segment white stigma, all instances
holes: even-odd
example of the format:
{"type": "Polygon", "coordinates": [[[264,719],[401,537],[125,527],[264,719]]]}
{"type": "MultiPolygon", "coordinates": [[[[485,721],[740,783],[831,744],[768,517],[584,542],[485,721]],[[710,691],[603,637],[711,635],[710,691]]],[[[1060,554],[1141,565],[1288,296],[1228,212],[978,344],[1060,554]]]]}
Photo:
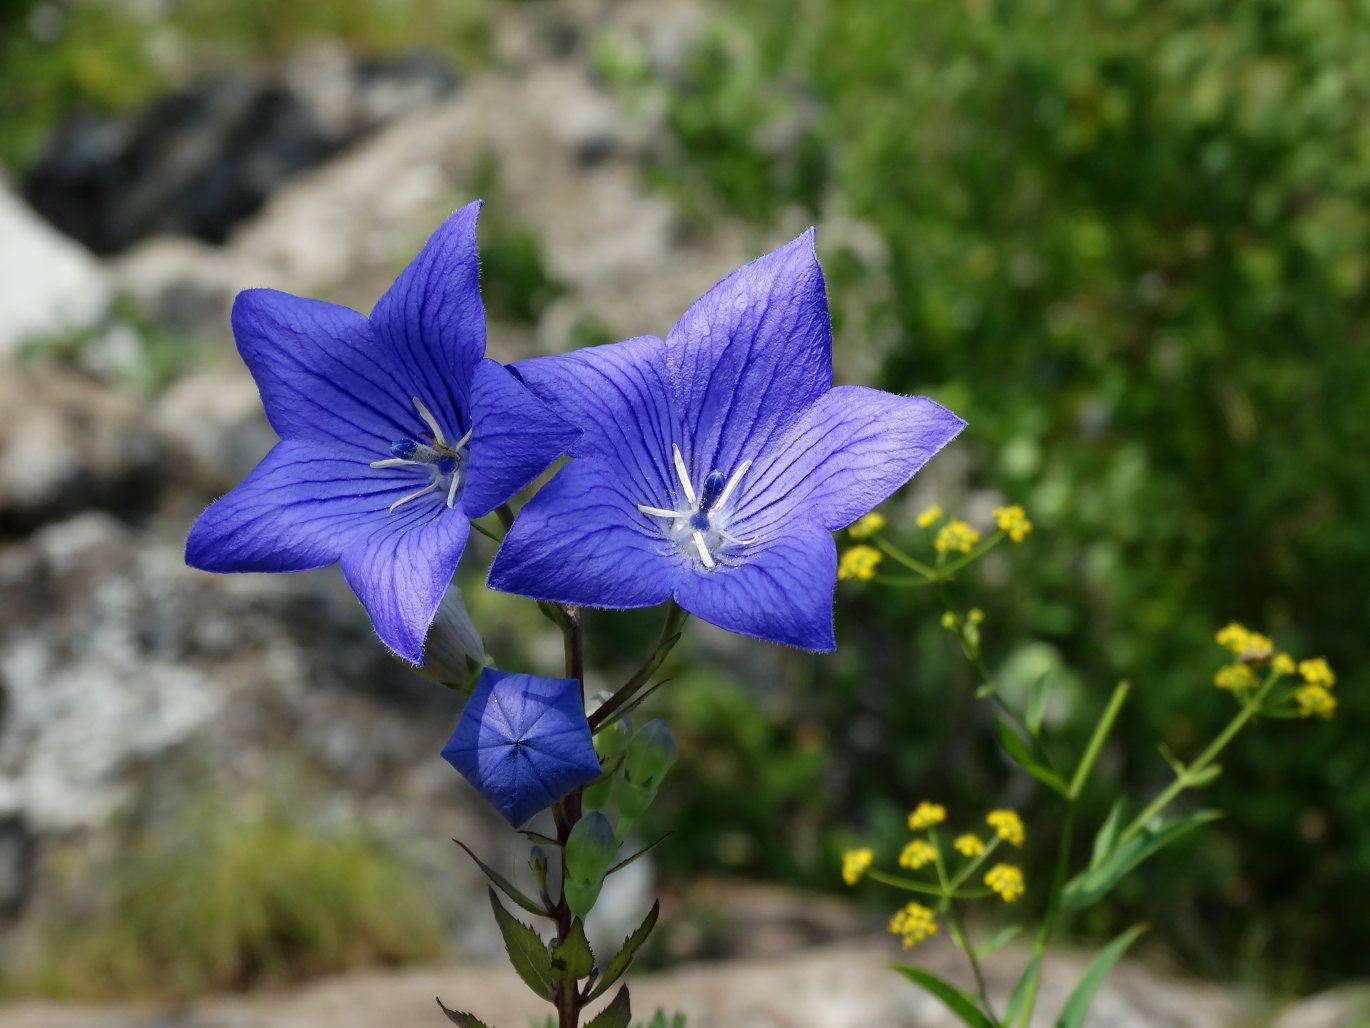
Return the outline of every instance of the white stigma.
{"type": "Polygon", "coordinates": [[[430,478],[427,485],[396,500],[388,509],[392,513],[400,507],[430,493],[445,491],[445,506],[450,509],[454,507],[463,477],[463,466],[469,455],[466,449],[475,428],[470,429],[454,444],[449,443],[436,417],[418,397],[411,397],[411,401],[428,430],[431,444],[408,438],[400,439],[390,447],[393,456],[372,462],[368,465],[374,469],[414,468],[420,470],[430,478]]]}

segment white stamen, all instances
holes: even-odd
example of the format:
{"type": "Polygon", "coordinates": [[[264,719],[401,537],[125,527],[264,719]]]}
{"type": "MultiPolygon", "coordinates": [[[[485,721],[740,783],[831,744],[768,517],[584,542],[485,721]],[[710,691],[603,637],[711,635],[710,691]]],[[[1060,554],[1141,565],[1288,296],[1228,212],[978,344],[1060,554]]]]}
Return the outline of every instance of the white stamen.
{"type": "Polygon", "coordinates": [[[714,509],[719,510],[723,509],[739,483],[742,477],[752,464],[750,459],[738,466],[714,505],[714,509]]]}
{"type": "Polygon", "coordinates": [[[431,430],[435,443],[446,448],[446,440],[441,428],[434,416],[418,397],[411,397],[412,402],[421,417],[431,430]]]}
{"type": "Polygon", "coordinates": [[[711,569],[715,566],[715,562],[707,547],[702,531],[696,530],[693,534],[693,538],[699,553],[706,567],[711,569]]]}
{"type": "Polygon", "coordinates": [[[750,539],[745,540],[735,536],[719,528],[714,528],[714,531],[724,540],[735,545],[740,545],[745,546],[754,544],[759,540],[759,536],[755,536],[750,539]]]}
{"type": "Polygon", "coordinates": [[[460,481],[460,472],[454,471],[451,476],[446,502],[446,506],[450,509],[454,507],[455,499],[460,481]]]}
{"type": "Polygon", "coordinates": [[[474,431],[474,426],[472,426],[463,437],[456,442],[451,448],[453,451],[460,451],[470,440],[474,431]]]}
{"type": "Polygon", "coordinates": [[[391,458],[372,462],[368,465],[373,469],[380,469],[410,465],[419,466],[424,464],[424,462],[417,461],[401,458],[391,458]]]}
{"type": "Polygon", "coordinates": [[[680,512],[673,510],[648,506],[639,504],[636,508],[641,512],[652,516],[676,519],[682,516],[680,512]]]}
{"type": "Polygon", "coordinates": [[[679,445],[673,444],[673,452],[674,464],[688,502],[692,508],[697,506],[697,499],[687,471],[679,445]]]}
{"type": "Polygon", "coordinates": [[[436,490],[440,489],[440,482],[434,481],[424,488],[407,495],[394,502],[388,510],[393,513],[397,508],[404,504],[436,490]]]}

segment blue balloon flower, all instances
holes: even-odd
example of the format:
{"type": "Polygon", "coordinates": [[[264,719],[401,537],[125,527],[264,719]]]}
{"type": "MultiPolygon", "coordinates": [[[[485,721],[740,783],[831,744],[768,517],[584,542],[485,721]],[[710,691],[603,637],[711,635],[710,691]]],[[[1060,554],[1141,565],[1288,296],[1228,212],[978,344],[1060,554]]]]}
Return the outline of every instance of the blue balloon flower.
{"type": "Polygon", "coordinates": [[[834,649],[833,597],[837,556],[831,533],[850,524],[890,495],[964,427],[964,421],[931,400],[858,387],[832,387],[830,326],[824,285],[810,232],[731,274],[690,307],[665,340],[647,337],[519,363],[515,368],[532,389],[585,433],[571,449],[572,461],[522,509],[490,572],[491,587],[545,600],[609,608],[649,607],[673,597],[685,610],[727,630],[814,650],[834,649]]]}
{"type": "Polygon", "coordinates": [[[600,774],[600,766],[582,704],[580,683],[573,679],[554,679],[487,669],[482,674],[454,732],[441,754],[516,828],[600,774]]]}
{"type": "Polygon", "coordinates": [[[245,290],[235,301],[231,320],[239,350],[259,388],[267,417],[281,440],[239,486],[209,507],[191,528],[185,558],[190,565],[210,571],[299,571],[338,563],[386,647],[415,664],[422,663],[424,638],[467,541],[470,519],[486,515],[531,481],[567,448],[578,433],[527,389],[507,368],[485,357],[485,319],[479,291],[475,235],[479,201],[456,212],[436,232],[367,316],[347,308],[266,289],[245,290]]]}

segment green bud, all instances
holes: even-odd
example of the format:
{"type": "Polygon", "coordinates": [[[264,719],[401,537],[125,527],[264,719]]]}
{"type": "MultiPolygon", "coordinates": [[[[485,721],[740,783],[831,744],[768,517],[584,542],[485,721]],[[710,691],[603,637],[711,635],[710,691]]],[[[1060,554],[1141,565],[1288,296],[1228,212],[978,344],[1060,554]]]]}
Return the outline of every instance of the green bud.
{"type": "Polygon", "coordinates": [[[548,858],[542,847],[535,844],[530,850],[529,869],[532,876],[540,891],[545,889],[546,880],[548,869],[548,858]]]}
{"type": "Polygon", "coordinates": [[[565,869],[564,893],[573,915],[584,919],[597,898],[606,875],[618,851],[618,845],[612,825],[604,814],[594,811],[582,818],[573,828],[564,845],[563,854],[565,869]]]}
{"type": "Polygon", "coordinates": [[[603,763],[607,764],[608,761],[622,753],[628,743],[632,733],[631,721],[626,716],[600,729],[595,735],[593,740],[596,751],[603,763]]]}
{"type": "Polygon", "coordinates": [[[639,787],[655,790],[676,760],[677,752],[674,736],[668,724],[663,719],[653,719],[642,726],[629,741],[625,765],[625,780],[639,787]]]}

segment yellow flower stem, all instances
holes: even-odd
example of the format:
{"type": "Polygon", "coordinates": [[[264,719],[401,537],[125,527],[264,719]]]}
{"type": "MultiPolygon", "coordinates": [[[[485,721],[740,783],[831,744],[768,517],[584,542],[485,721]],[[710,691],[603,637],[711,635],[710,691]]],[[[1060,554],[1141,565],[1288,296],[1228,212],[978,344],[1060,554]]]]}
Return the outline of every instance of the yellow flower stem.
{"type": "Polygon", "coordinates": [[[939,576],[937,571],[909,555],[882,536],[875,540],[877,547],[888,556],[931,581],[936,580],[939,576]]]}
{"type": "Polygon", "coordinates": [[[936,896],[940,898],[971,899],[982,898],[991,894],[991,890],[970,890],[948,894],[939,886],[891,875],[876,869],[868,869],[863,876],[880,883],[907,891],[936,896]]]}
{"type": "Polygon", "coordinates": [[[1143,831],[1153,818],[1166,808],[1177,796],[1191,785],[1209,766],[1236,735],[1253,717],[1260,713],[1264,700],[1279,676],[1272,673],[1254,694],[1242,703],[1242,707],[1234,718],[1203,752],[1191,763],[1178,772],[1174,781],[1164,790],[1139,814],[1129,824],[1119,837],[1117,845],[1122,846],[1143,831]]]}
{"type": "Polygon", "coordinates": [[[950,900],[954,890],[948,878],[942,856],[942,849],[935,830],[929,833],[934,849],[935,866],[939,881],[946,897],[943,904],[952,937],[959,949],[965,954],[970,965],[976,982],[982,1008],[991,1021],[997,1024],[998,1018],[993,1009],[980,964],[963,926],[960,912],[950,900]]]}
{"type": "Polygon", "coordinates": [[[1005,539],[1007,535],[1004,531],[1000,530],[990,537],[969,553],[957,559],[945,564],[939,562],[938,572],[941,577],[949,577],[957,571],[978,559],[1005,539]]]}

